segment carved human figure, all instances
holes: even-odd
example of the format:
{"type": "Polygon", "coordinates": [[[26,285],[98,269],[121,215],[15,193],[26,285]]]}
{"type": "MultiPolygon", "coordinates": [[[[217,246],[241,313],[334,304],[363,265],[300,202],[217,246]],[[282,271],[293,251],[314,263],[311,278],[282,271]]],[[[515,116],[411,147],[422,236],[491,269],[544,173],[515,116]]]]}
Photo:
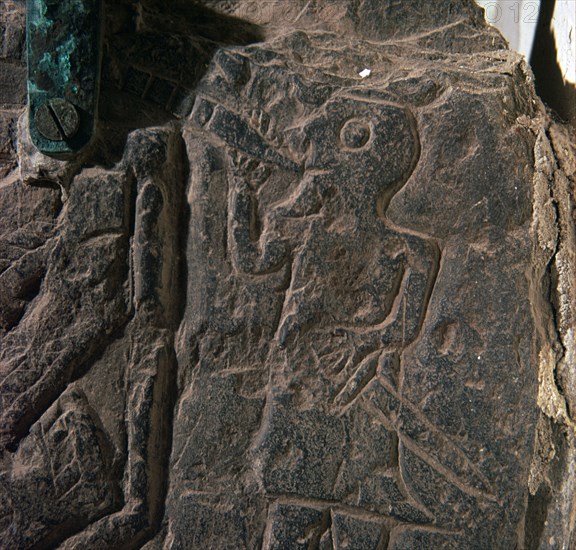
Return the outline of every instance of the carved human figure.
{"type": "MultiPolygon", "coordinates": [[[[240,21],[224,19],[194,3],[176,2],[168,15],[157,1],[134,13],[126,2],[109,5],[125,34],[106,38],[112,55],[105,67],[105,92],[111,94],[102,114],[104,136],[86,156],[66,163],[37,156],[21,130],[19,147],[23,173],[32,166],[38,179],[62,190],[63,204],[50,221],[55,230],[0,275],[0,345],[0,533],[11,547],[114,548],[251,548],[459,548],[505,529],[503,518],[511,517],[506,542],[516,537],[525,499],[515,487],[528,473],[532,424],[514,432],[518,404],[498,400],[512,386],[519,401],[532,391],[500,366],[509,364],[528,373],[530,342],[530,303],[514,304],[524,341],[497,325],[510,301],[528,294],[522,278],[532,244],[524,226],[531,209],[523,174],[507,171],[511,192],[497,208],[489,201],[493,175],[484,175],[488,155],[526,157],[526,142],[506,150],[512,130],[499,119],[491,120],[483,138],[476,135],[482,117],[502,106],[502,90],[510,89],[511,64],[504,63],[495,75],[493,57],[477,56],[489,84],[478,101],[476,77],[455,66],[462,58],[437,52],[477,29],[475,20],[464,20],[388,42],[389,21],[413,16],[414,3],[341,2],[343,27],[382,16],[366,36],[361,29],[344,40],[313,12],[324,3],[298,1],[297,30],[254,31],[237,46],[224,46],[240,21]],[[470,254],[474,271],[502,281],[488,283],[493,311],[485,316],[479,290],[470,302],[460,270],[470,254]],[[447,174],[454,177],[453,223],[437,213],[447,174]],[[473,129],[458,126],[469,106],[476,109],[473,129]],[[504,259],[479,257],[495,246],[504,259]],[[510,221],[504,213],[516,204],[518,216],[510,221]],[[369,79],[357,74],[366,65],[374,69],[369,79]],[[454,160],[456,176],[445,167],[454,160]]],[[[231,13],[241,2],[209,2],[231,13]]],[[[478,50],[494,48],[494,36],[486,34],[478,50]]]]}
{"type": "MultiPolygon", "coordinates": [[[[271,499],[298,499],[321,506],[327,499],[418,525],[430,524],[435,518],[404,481],[405,448],[409,450],[468,495],[493,502],[491,484],[470,459],[403,394],[404,370],[402,354],[417,340],[438,269],[439,250],[434,238],[396,225],[385,217],[388,204],[410,177],[418,161],[420,146],[414,116],[384,91],[353,86],[312,97],[310,83],[288,71],[279,74],[270,52],[265,67],[244,54],[220,52],[198,95],[191,119],[195,152],[211,150],[218,141],[225,160],[229,198],[227,247],[236,277],[250,276],[245,285],[282,286],[281,301],[269,314],[274,317],[273,339],[261,353],[268,376],[262,421],[245,452],[261,488],[271,499]]],[[[292,515],[270,511],[269,537],[286,529],[292,515]]],[[[228,356],[240,371],[252,363],[238,345],[228,356]]],[[[197,187],[204,189],[223,183],[211,182],[214,172],[206,172],[197,187]]],[[[230,329],[237,339],[246,338],[237,329],[230,329]]],[[[217,361],[208,369],[227,369],[217,361]]],[[[302,511],[302,522],[310,522],[309,513],[302,511]]],[[[221,273],[223,281],[235,276],[221,273]]]]}
{"type": "Polygon", "coordinates": [[[350,435],[337,418],[347,415],[351,425],[363,422],[356,419],[367,415],[355,406],[361,393],[383,376],[397,393],[398,403],[381,413],[389,418],[388,429],[372,435],[387,449],[380,465],[392,471],[398,466],[397,418],[402,378],[400,352],[416,338],[437,268],[437,252],[433,241],[395,227],[384,219],[385,208],[394,193],[406,182],[418,158],[419,146],[414,122],[409,112],[396,105],[355,96],[351,93],[331,98],[302,123],[302,138],[307,145],[301,179],[291,195],[274,206],[266,216],[258,242],[249,240],[250,225],[257,214],[249,210],[248,185],[236,180],[233,213],[234,257],[239,268],[261,275],[287,265],[290,275],[276,334],[275,352],[270,354],[270,387],[263,424],[253,449],[265,490],[271,494],[296,494],[306,498],[332,498],[375,511],[385,511],[407,522],[426,523],[431,519],[409,494],[397,473],[385,476],[387,487],[370,495],[375,481],[366,482],[360,498],[351,499],[363,475],[358,472],[373,472],[373,463],[357,460],[352,465],[345,441],[350,435]],[[335,365],[316,356],[314,341],[336,349],[346,349],[349,357],[342,357],[335,365]],[[292,460],[281,460],[287,454],[294,455],[292,460]],[[319,433],[324,444],[317,445],[319,433]]]}

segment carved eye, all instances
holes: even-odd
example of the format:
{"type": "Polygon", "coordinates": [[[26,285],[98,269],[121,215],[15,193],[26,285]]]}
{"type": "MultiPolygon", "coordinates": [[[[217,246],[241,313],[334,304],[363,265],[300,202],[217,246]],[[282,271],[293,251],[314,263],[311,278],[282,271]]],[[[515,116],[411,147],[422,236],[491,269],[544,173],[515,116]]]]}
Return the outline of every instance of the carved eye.
{"type": "Polygon", "coordinates": [[[362,119],[354,118],[347,121],[342,127],[340,133],[340,141],[343,148],[354,150],[361,149],[369,142],[372,132],[369,122],[362,119]]]}

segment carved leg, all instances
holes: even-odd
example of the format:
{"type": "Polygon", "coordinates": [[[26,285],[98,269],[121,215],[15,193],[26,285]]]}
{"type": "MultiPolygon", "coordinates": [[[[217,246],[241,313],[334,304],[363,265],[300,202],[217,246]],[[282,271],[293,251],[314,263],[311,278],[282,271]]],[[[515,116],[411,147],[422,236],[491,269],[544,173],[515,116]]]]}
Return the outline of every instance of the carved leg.
{"type": "MultiPolygon", "coordinates": [[[[178,224],[180,213],[182,176],[179,169],[181,165],[178,156],[180,142],[176,135],[168,130],[159,129],[134,133],[133,137],[134,153],[140,156],[154,154],[158,163],[158,173],[138,183],[132,257],[135,317],[129,325],[130,353],[126,382],[127,401],[125,421],[127,428],[127,460],[124,475],[124,507],[118,512],[103,518],[63,544],[62,549],[102,548],[109,549],[138,547],[155,533],[162,519],[167,480],[166,474],[171,441],[172,410],[174,403],[177,364],[174,349],[174,329],[177,324],[175,309],[178,292],[178,268],[177,261],[179,253],[178,224]]],[[[135,169],[143,159],[134,157],[135,169]]]]}
{"type": "MultiPolygon", "coordinates": [[[[67,550],[93,548],[104,549],[135,548],[150,537],[158,528],[162,517],[167,480],[165,474],[167,470],[171,427],[171,414],[174,392],[172,386],[177,365],[173,350],[173,336],[170,331],[157,329],[133,338],[128,385],[128,414],[126,419],[128,442],[128,455],[124,483],[124,507],[118,512],[105,517],[89,526],[86,530],[67,540],[60,548],[67,550]]],[[[136,335],[141,328],[137,324],[131,330],[136,335]]]]}

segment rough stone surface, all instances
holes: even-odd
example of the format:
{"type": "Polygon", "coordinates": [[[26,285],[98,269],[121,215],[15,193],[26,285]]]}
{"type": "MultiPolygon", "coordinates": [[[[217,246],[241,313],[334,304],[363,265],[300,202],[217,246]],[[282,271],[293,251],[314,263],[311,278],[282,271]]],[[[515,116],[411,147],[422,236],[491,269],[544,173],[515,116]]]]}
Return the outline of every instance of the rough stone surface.
{"type": "Polygon", "coordinates": [[[109,2],[98,136],[91,147],[67,162],[42,155],[31,145],[21,87],[23,80],[23,3],[8,1],[0,5],[0,70],[10,74],[0,88],[0,548],[293,549],[572,549],[575,541],[574,413],[576,402],[574,322],[576,267],[573,130],[552,123],[534,92],[530,70],[485,23],[472,1],[406,2],[347,1],[250,2],[109,2]]]}

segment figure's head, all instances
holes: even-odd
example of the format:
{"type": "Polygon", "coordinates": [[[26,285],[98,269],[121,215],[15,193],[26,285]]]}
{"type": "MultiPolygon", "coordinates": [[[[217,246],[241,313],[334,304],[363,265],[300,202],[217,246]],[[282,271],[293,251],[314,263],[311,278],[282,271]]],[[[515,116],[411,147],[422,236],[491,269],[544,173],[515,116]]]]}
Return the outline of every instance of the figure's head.
{"type": "Polygon", "coordinates": [[[415,121],[409,111],[390,103],[347,95],[333,97],[314,115],[305,122],[303,131],[309,141],[307,157],[305,162],[307,170],[316,170],[330,173],[330,178],[354,206],[380,199],[389,200],[408,179],[418,160],[420,150],[415,121]]]}
{"type": "Polygon", "coordinates": [[[416,121],[409,110],[395,102],[392,94],[387,92],[385,85],[342,87],[342,83],[325,74],[313,81],[297,73],[298,65],[292,67],[285,57],[271,49],[252,47],[242,52],[221,50],[214,58],[212,65],[202,84],[191,117],[193,123],[216,135],[229,146],[270,165],[304,177],[320,196],[337,195],[345,200],[345,206],[356,211],[373,209],[372,205],[384,206],[409,178],[419,158],[420,150],[416,121]]]}

